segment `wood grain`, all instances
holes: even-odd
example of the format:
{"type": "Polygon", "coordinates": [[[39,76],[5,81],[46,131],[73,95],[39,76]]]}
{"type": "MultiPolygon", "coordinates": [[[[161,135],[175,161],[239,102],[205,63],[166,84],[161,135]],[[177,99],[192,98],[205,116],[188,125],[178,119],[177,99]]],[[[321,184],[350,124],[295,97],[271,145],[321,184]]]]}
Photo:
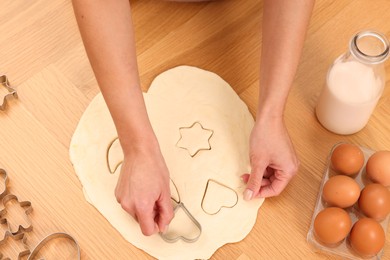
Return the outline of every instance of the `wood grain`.
{"type": "MultiPolygon", "coordinates": [[[[85,108],[99,90],[84,50],[69,0],[1,0],[0,5],[0,74],[7,74],[13,86],[17,88],[20,98],[10,102],[7,111],[0,113],[0,167],[6,169],[10,176],[10,191],[21,199],[32,201],[34,210],[30,216],[35,229],[28,235],[28,245],[32,247],[47,234],[58,231],[65,231],[75,236],[81,244],[83,259],[151,259],[148,255],[125,241],[97,210],[85,201],[81,187],[69,159],[68,150],[71,136],[85,108]]],[[[390,37],[390,2],[386,0],[370,1],[366,0],[354,1],[319,0],[316,4],[305,44],[301,61],[286,108],[285,120],[301,162],[299,173],[280,197],[266,200],[259,212],[257,222],[252,232],[241,242],[223,246],[214,255],[212,259],[339,259],[334,256],[313,252],[306,238],[328,152],[335,143],[344,140],[377,150],[382,149],[390,150],[390,88],[387,87],[367,127],[360,132],[350,136],[341,136],[330,133],[319,124],[314,115],[316,100],[324,84],[327,70],[332,61],[347,49],[349,38],[359,30],[372,27],[390,37]]],[[[195,3],[183,3],[147,0],[131,0],[142,89],[146,91],[154,77],[165,70],[183,64],[196,66],[215,72],[227,81],[247,104],[254,116],[257,107],[259,58],[261,45],[262,2],[257,0],[241,1],[230,0],[195,3]]],[[[46,250],[68,257],[69,249],[50,246],[46,250]]],[[[390,244],[387,238],[384,259],[390,259],[390,244]]],[[[390,66],[390,62],[386,62],[387,86],[390,79],[390,66]]],[[[0,251],[6,250],[4,245],[0,245],[0,251]]]]}

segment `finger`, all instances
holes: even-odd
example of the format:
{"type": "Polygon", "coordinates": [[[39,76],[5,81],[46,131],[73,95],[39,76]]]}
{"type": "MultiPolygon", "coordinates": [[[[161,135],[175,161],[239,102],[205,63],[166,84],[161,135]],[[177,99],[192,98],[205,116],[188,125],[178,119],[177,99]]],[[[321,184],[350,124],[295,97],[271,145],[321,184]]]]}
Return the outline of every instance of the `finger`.
{"type": "Polygon", "coordinates": [[[155,216],[154,205],[148,207],[144,207],[143,209],[137,211],[136,214],[142,232],[145,236],[149,236],[154,234],[158,232],[159,230],[157,223],[155,221],[155,216]]]}
{"type": "Polygon", "coordinates": [[[130,215],[138,222],[137,216],[134,209],[134,204],[129,200],[125,198],[126,199],[121,199],[118,195],[118,197],[117,199],[121,206],[123,210],[124,210],[130,215]]]}
{"type": "Polygon", "coordinates": [[[271,176],[270,180],[270,184],[261,188],[261,189],[258,196],[266,198],[269,197],[278,196],[285,188],[289,182],[290,180],[290,178],[276,178],[275,176],[271,176]]]}
{"type": "Polygon", "coordinates": [[[263,175],[265,170],[265,166],[263,167],[259,167],[255,170],[252,170],[252,173],[251,173],[248,181],[246,190],[244,192],[244,200],[250,201],[248,200],[250,200],[256,196],[260,190],[261,185],[263,177],[263,175]]]}
{"type": "Polygon", "coordinates": [[[271,184],[271,181],[269,179],[265,178],[262,179],[261,187],[267,186],[271,184]]]}
{"type": "Polygon", "coordinates": [[[274,175],[274,169],[270,167],[267,167],[265,171],[264,172],[263,178],[264,176],[264,178],[268,178],[274,175]]]}
{"type": "Polygon", "coordinates": [[[170,197],[171,196],[164,196],[158,203],[158,210],[157,215],[158,217],[157,222],[159,230],[159,232],[163,233],[167,231],[169,223],[171,222],[174,216],[172,203],[170,197]]]}
{"type": "Polygon", "coordinates": [[[246,185],[249,179],[250,175],[251,174],[242,174],[244,175],[240,175],[242,176],[240,177],[242,181],[243,181],[246,185]]]}
{"type": "MultiPolygon", "coordinates": [[[[248,183],[250,176],[250,174],[244,174],[241,176],[241,180],[246,184],[248,183]]],[[[263,178],[261,184],[261,186],[265,186],[270,184],[270,180],[269,180],[265,178],[263,178]]]]}

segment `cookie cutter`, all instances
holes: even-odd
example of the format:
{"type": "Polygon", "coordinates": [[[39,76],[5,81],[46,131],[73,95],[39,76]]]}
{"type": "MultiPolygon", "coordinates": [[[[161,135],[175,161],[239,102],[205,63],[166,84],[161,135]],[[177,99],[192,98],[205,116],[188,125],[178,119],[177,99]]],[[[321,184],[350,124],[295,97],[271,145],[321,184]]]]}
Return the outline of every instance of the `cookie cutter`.
{"type": "Polygon", "coordinates": [[[1,75],[0,78],[0,86],[2,86],[7,89],[7,90],[9,93],[5,95],[3,99],[0,104],[0,110],[5,110],[7,106],[7,100],[11,97],[18,98],[17,91],[13,88],[11,87],[9,83],[8,78],[6,75],[1,75]]]}
{"type": "MultiPolygon", "coordinates": [[[[9,181],[7,173],[4,169],[0,168],[0,183],[1,187],[0,192],[0,199],[1,199],[6,195],[7,191],[7,185],[9,181]]],[[[0,232],[4,235],[1,237],[0,238],[0,244],[5,240],[6,240],[8,235],[12,235],[9,231],[9,230],[6,219],[0,219],[0,230],[4,230],[4,232],[0,232]],[[6,227],[7,228],[1,228],[4,224],[6,227]]],[[[1,256],[0,258],[1,260],[1,256]]]]}
{"type": "MultiPolygon", "coordinates": [[[[39,242],[37,246],[32,250],[30,255],[28,256],[27,260],[33,260],[35,256],[39,253],[40,249],[44,247],[49,241],[54,240],[60,238],[65,238],[69,240],[73,243],[74,247],[77,251],[77,257],[76,259],[80,260],[81,258],[81,252],[79,244],[75,238],[70,235],[66,233],[60,232],[56,232],[58,233],[54,233],[47,236],[39,242]]],[[[0,258],[1,260],[1,256],[0,258]]]]}
{"type": "MultiPolygon", "coordinates": [[[[7,236],[12,235],[9,230],[8,227],[8,226],[5,219],[1,220],[0,221],[0,230],[3,232],[0,232],[4,235],[0,236],[0,244],[6,240],[7,238],[7,236]],[[3,227],[4,226],[6,227],[3,227]]],[[[1,260],[1,256],[0,258],[1,260]]]]}
{"type": "MultiPolygon", "coordinates": [[[[33,209],[30,201],[25,201],[19,202],[18,197],[12,194],[5,195],[7,192],[7,185],[9,181],[7,173],[4,169],[0,168],[0,181],[3,180],[4,189],[0,189],[0,199],[2,198],[4,209],[0,211],[0,225],[7,225],[7,229],[4,233],[4,237],[0,239],[0,245],[5,244],[9,238],[16,240],[21,240],[24,248],[18,255],[18,260],[25,256],[28,256],[27,260],[33,260],[38,253],[49,241],[60,238],[65,238],[74,243],[74,247],[77,251],[77,258],[75,259],[81,260],[81,252],[79,244],[75,238],[68,234],[63,232],[59,232],[51,234],[47,236],[38,243],[35,248],[31,252],[26,242],[27,238],[25,235],[25,232],[30,232],[33,228],[31,220],[29,219],[27,215],[31,213],[33,209]],[[25,212],[28,222],[28,226],[26,227],[19,225],[16,231],[12,231],[10,224],[4,216],[7,212],[6,208],[6,204],[11,200],[15,200],[19,203],[20,207],[25,208],[25,212]]],[[[0,251],[0,260],[11,260],[8,256],[6,259],[0,251]]]]}
{"type": "Polygon", "coordinates": [[[0,168],[0,180],[2,183],[3,186],[4,184],[4,189],[1,189],[0,192],[0,199],[1,199],[6,195],[7,191],[7,186],[9,181],[7,173],[4,169],[0,168]]]}
{"type": "MultiPolygon", "coordinates": [[[[24,248],[22,251],[20,251],[18,255],[18,259],[20,259],[25,256],[29,255],[31,251],[29,249],[26,242],[27,238],[26,239],[25,233],[21,233],[14,235],[13,235],[9,232],[7,233],[6,234],[4,240],[0,241],[0,245],[4,244],[8,241],[6,240],[10,239],[10,238],[16,241],[21,240],[22,243],[24,248]]],[[[4,257],[3,253],[0,252],[0,259],[3,260],[11,260],[9,257],[3,258],[4,257]]]]}
{"type": "Polygon", "coordinates": [[[181,240],[188,243],[193,243],[197,241],[200,237],[202,233],[202,227],[201,225],[196,219],[188,210],[184,204],[185,203],[179,202],[174,208],[174,213],[175,213],[181,208],[183,211],[189,218],[198,229],[199,230],[199,234],[193,238],[189,238],[185,236],[181,235],[177,235],[173,237],[169,237],[166,233],[160,233],[161,238],[165,241],[169,243],[174,243],[178,241],[179,240],[181,240]]]}
{"type": "Polygon", "coordinates": [[[210,129],[204,128],[202,124],[198,121],[195,121],[191,126],[187,127],[179,127],[180,137],[176,144],[177,147],[183,149],[187,150],[189,154],[191,157],[195,157],[200,151],[205,150],[211,150],[211,146],[210,141],[211,137],[214,135],[214,131],[210,129]],[[193,153],[191,153],[191,152],[187,147],[179,146],[180,141],[183,139],[183,136],[181,131],[184,129],[189,129],[193,128],[196,124],[200,125],[201,129],[202,129],[211,133],[207,140],[208,146],[207,148],[199,148],[193,153]]]}
{"type": "Polygon", "coordinates": [[[201,203],[201,207],[204,212],[209,215],[215,215],[219,213],[223,208],[231,208],[235,207],[238,203],[238,195],[236,191],[228,186],[218,181],[213,179],[209,179],[207,182],[206,186],[202,199],[201,203]],[[203,206],[206,195],[209,185],[210,182],[213,182],[234,192],[235,196],[236,196],[236,200],[234,204],[230,206],[228,206],[222,205],[217,212],[211,213],[207,212],[203,206]]]}
{"type": "Polygon", "coordinates": [[[5,221],[7,222],[9,231],[13,234],[17,234],[23,232],[28,232],[32,231],[33,228],[31,220],[29,219],[27,215],[31,213],[33,210],[32,206],[30,201],[25,201],[19,202],[18,197],[12,194],[9,194],[4,197],[2,201],[3,201],[4,209],[0,211],[0,221],[5,221]],[[19,203],[20,207],[25,208],[25,213],[27,217],[26,219],[28,223],[28,226],[18,225],[17,230],[13,230],[9,222],[6,217],[3,216],[7,213],[6,205],[10,200],[15,200],[19,203]]]}
{"type": "Polygon", "coordinates": [[[198,228],[199,232],[197,236],[193,238],[189,238],[181,235],[177,235],[173,237],[171,237],[167,236],[167,233],[159,233],[161,238],[166,242],[170,243],[174,243],[180,240],[181,240],[188,243],[193,243],[197,241],[200,237],[202,233],[202,227],[200,223],[197,220],[189,211],[186,207],[182,201],[181,203],[180,195],[177,188],[176,184],[174,183],[172,179],[171,180],[171,181],[175,189],[178,196],[178,200],[171,198],[172,201],[176,203],[175,207],[174,208],[174,215],[180,209],[182,209],[184,213],[188,216],[192,223],[198,228]]]}

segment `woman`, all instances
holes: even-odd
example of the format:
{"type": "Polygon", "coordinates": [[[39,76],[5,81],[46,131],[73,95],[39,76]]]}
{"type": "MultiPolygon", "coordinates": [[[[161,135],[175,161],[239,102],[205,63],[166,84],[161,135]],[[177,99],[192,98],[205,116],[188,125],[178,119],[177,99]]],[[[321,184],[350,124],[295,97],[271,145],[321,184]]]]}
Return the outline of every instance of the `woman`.
{"type": "MultiPolygon", "coordinates": [[[[124,160],[115,192],[117,200],[126,211],[138,221],[144,236],[166,231],[173,216],[173,210],[170,198],[169,181],[169,173],[148,117],[140,85],[136,58],[134,34],[129,0],[73,0],[73,5],[85,47],[100,88],[114,121],[124,154],[124,160]]],[[[242,178],[248,184],[244,194],[244,200],[275,196],[281,193],[293,176],[297,173],[299,163],[283,120],[283,114],[287,97],[298,65],[307,28],[315,0],[264,0],[263,15],[263,32],[262,55],[260,65],[260,94],[256,122],[250,137],[250,148],[251,174],[244,174],[242,178]]]]}

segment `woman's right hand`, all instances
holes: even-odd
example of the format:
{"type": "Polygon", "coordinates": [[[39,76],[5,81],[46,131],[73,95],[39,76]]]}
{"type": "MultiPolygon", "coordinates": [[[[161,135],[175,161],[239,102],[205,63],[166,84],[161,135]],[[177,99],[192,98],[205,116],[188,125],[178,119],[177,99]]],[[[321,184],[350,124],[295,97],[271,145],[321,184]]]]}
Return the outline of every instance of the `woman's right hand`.
{"type": "Polygon", "coordinates": [[[143,234],[149,236],[158,232],[165,232],[173,217],[173,208],[170,196],[170,185],[169,173],[163,157],[158,147],[152,151],[140,150],[129,155],[125,155],[115,192],[117,200],[125,211],[135,218],[139,223],[143,234]]]}
{"type": "Polygon", "coordinates": [[[137,65],[134,34],[130,4],[128,0],[107,1],[103,0],[72,0],[75,13],[86,50],[100,88],[109,109],[117,130],[125,156],[120,175],[115,192],[116,198],[123,208],[138,221],[144,234],[151,235],[159,231],[163,233],[173,217],[173,210],[170,198],[169,181],[169,173],[160,150],[148,117],[141,89],[137,65]]]}

